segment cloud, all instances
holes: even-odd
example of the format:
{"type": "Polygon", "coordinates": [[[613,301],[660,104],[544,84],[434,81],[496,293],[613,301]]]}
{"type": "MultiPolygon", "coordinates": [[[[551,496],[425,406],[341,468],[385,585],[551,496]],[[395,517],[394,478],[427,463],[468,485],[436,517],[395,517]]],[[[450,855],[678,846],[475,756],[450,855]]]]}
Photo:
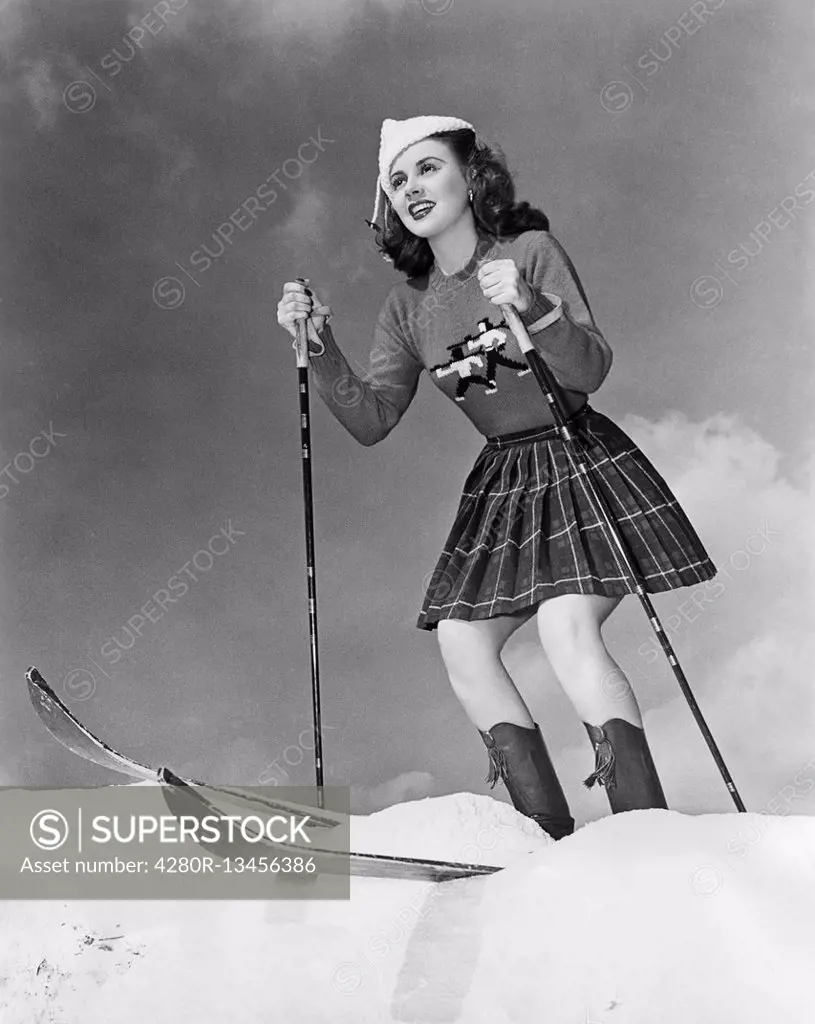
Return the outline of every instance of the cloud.
{"type": "MultiPolygon", "coordinates": [[[[307,31],[311,34],[315,29],[325,36],[343,32],[350,22],[360,17],[371,5],[370,0],[346,0],[342,3],[338,3],[334,0],[260,0],[260,7],[268,27],[273,30],[307,31]]],[[[408,6],[410,0],[376,0],[376,6],[386,11],[398,11],[408,6]]]]}
{"type": "Polygon", "coordinates": [[[21,61],[20,85],[36,116],[36,127],[39,129],[43,127],[53,128],[62,101],[60,91],[53,82],[50,64],[42,58],[34,60],[28,59],[21,61]]]}
{"type": "MultiPolygon", "coordinates": [[[[217,6],[217,17],[228,26],[230,36],[256,39],[263,36],[282,49],[284,39],[289,42],[297,36],[307,38],[309,44],[325,48],[341,42],[351,26],[373,12],[394,15],[410,7],[418,7],[421,13],[420,0],[305,0],[229,0],[217,6]],[[232,9],[227,15],[223,10],[228,7],[232,9]]],[[[189,32],[196,18],[210,20],[211,10],[199,8],[196,2],[196,9],[186,19],[182,31],[189,32]]]]}
{"type": "MultiPolygon", "coordinates": [[[[811,636],[811,622],[802,620],[784,625],[771,625],[733,650],[705,679],[706,696],[702,710],[748,810],[760,811],[815,755],[815,701],[809,668],[815,659],[815,644],[811,636]]],[[[701,737],[693,744],[688,743],[688,730],[699,732],[687,709],[678,708],[685,700],[677,697],[655,717],[655,730],[666,753],[665,763],[678,765],[673,775],[684,782],[675,790],[675,799],[688,801],[694,809],[723,810],[729,806],[727,790],[701,737]],[[698,760],[698,773],[682,772],[682,756],[698,760]],[[705,775],[709,784],[701,791],[697,781],[705,775]]],[[[815,799],[802,792],[790,804],[791,813],[815,814],[815,799]]]]}
{"type": "MultiPolygon", "coordinates": [[[[666,466],[677,468],[676,489],[720,570],[713,603],[696,608],[683,602],[693,588],[675,594],[672,641],[682,664],[689,655],[689,682],[744,801],[754,810],[775,794],[814,753],[815,705],[808,668],[815,656],[808,560],[801,557],[801,546],[809,536],[812,513],[811,466],[800,473],[798,482],[784,475],[779,452],[737,418],[719,415],[696,425],[674,418],[649,427],[641,422],[632,428],[645,447],[661,437],[666,466]]],[[[727,810],[730,799],[683,697],[679,694],[646,717],[660,751],[664,774],[678,781],[672,790],[675,800],[692,809],[727,810]]],[[[672,682],[666,662],[661,671],[672,682]]]]}
{"type": "MultiPolygon", "coordinates": [[[[690,503],[697,514],[710,515],[710,523],[723,523],[722,506],[726,505],[730,514],[741,521],[754,504],[752,500],[745,506],[736,498],[772,490],[771,506],[784,505],[794,498],[790,482],[778,477],[781,453],[737,415],[718,412],[700,423],[694,423],[683,413],[672,410],[659,421],[651,422],[641,416],[627,416],[620,424],[650,457],[680,500],[690,503]]],[[[764,492],[763,500],[767,501],[771,496],[764,492]]],[[[733,521],[728,517],[724,525],[733,521]]]]}
{"type": "Polygon", "coordinates": [[[318,251],[327,244],[327,235],[330,224],[329,215],[329,196],[315,188],[303,188],[297,193],[294,207],[289,215],[275,231],[275,244],[285,246],[294,259],[308,260],[316,249],[318,251]]]}

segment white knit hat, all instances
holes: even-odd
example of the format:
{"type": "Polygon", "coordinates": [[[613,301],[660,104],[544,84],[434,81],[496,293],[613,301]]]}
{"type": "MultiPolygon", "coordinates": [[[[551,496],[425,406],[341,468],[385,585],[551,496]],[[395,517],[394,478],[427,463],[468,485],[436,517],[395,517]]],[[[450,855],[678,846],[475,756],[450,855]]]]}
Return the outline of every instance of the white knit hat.
{"type": "Polygon", "coordinates": [[[393,201],[394,191],[390,184],[390,168],[397,157],[408,147],[437,132],[465,129],[475,130],[470,123],[456,117],[446,116],[425,115],[402,120],[384,119],[381,129],[379,156],[379,174],[377,182],[376,195],[371,222],[375,224],[379,213],[382,190],[393,201]]]}

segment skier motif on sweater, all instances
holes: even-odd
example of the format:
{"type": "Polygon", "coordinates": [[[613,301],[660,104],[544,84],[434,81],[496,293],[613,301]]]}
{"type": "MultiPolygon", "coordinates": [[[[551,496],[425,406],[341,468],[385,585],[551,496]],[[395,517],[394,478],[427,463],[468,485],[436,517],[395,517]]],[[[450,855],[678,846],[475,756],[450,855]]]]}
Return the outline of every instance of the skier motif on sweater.
{"type": "Polygon", "coordinates": [[[528,366],[507,356],[503,352],[508,340],[509,325],[503,320],[497,326],[493,326],[488,318],[483,318],[478,323],[479,334],[465,336],[464,340],[447,347],[452,356],[447,362],[431,367],[430,371],[440,378],[456,372],[458,377],[454,399],[458,402],[463,401],[470,386],[479,384],[485,387],[484,395],[497,394],[496,369],[499,364],[516,370],[519,377],[531,372],[528,366]],[[486,376],[473,373],[473,366],[482,368],[486,358],[486,376]]]}

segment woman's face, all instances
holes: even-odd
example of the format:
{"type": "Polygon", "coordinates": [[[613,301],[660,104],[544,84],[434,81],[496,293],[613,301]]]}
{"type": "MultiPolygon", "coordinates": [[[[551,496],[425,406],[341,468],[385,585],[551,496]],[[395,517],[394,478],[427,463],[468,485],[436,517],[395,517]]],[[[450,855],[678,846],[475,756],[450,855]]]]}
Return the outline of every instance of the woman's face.
{"type": "Polygon", "coordinates": [[[403,224],[414,235],[430,239],[446,230],[464,215],[472,216],[468,199],[468,186],[454,153],[443,140],[428,138],[410,146],[391,164],[390,181],[393,192],[392,206],[403,224]]]}

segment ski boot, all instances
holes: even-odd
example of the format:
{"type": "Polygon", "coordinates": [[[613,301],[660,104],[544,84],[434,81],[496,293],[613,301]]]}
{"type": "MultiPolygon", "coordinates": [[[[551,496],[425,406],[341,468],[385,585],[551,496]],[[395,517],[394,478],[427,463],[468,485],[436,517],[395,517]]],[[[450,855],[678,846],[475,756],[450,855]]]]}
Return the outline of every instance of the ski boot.
{"type": "Polygon", "coordinates": [[[621,718],[612,718],[599,727],[583,722],[595,751],[595,770],[583,783],[589,789],[596,783],[605,787],[612,814],[637,809],[664,808],[668,807],[643,729],[621,718]]]}
{"type": "Polygon", "coordinates": [[[490,755],[490,771],[486,779],[493,789],[499,778],[503,780],[514,807],[523,814],[532,819],[555,840],[574,833],[574,820],[570,815],[569,806],[549,755],[538,724],[530,728],[502,721],[487,731],[479,731],[490,755]]]}

